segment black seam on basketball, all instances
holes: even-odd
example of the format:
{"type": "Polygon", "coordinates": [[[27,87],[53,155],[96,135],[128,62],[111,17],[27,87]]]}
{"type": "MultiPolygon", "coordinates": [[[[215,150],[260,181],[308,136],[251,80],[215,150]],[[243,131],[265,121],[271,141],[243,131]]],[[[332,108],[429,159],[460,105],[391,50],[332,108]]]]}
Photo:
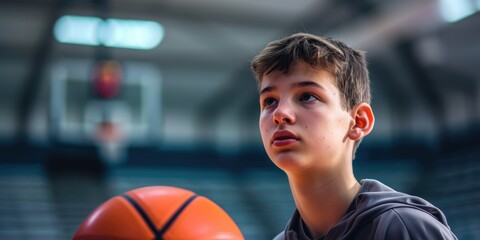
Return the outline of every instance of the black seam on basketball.
{"type": "Polygon", "coordinates": [[[163,234],[168,230],[175,220],[181,213],[194,199],[198,197],[199,196],[195,194],[185,201],[177,210],[167,222],[157,233],[157,240],[161,240],[163,238],[163,234]]]}
{"type": "Polygon", "coordinates": [[[133,198],[126,194],[123,194],[122,197],[123,197],[134,207],[144,220],[152,232],[152,233],[156,235],[156,229],[152,221],[141,207],[133,198]]]}

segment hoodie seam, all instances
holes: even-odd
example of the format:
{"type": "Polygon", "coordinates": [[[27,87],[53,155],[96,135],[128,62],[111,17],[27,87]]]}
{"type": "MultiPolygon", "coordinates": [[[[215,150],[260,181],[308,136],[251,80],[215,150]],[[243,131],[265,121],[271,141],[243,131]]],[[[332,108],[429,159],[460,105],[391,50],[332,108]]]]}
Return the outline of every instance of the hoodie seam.
{"type": "Polygon", "coordinates": [[[407,225],[406,225],[404,220],[401,216],[396,210],[397,209],[392,208],[394,209],[391,209],[393,213],[397,216],[402,223],[404,228],[405,228],[411,240],[412,239],[413,239],[411,235],[409,230],[408,229],[407,225]]]}

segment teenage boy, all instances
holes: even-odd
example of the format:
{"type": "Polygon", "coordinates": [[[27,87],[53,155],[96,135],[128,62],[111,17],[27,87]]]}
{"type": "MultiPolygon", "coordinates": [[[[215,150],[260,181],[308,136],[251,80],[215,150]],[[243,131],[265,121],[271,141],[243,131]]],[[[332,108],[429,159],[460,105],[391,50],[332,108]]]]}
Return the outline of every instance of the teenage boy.
{"type": "Polygon", "coordinates": [[[356,150],[362,139],[372,131],[375,119],[370,103],[371,96],[368,72],[363,52],[352,49],[343,43],[332,39],[303,33],[298,33],[283,39],[269,43],[266,47],[252,62],[252,69],[258,82],[260,97],[260,112],[259,125],[262,139],[266,152],[275,165],[287,174],[296,209],[286,227],[275,239],[457,239],[450,229],[443,213],[437,208],[423,199],[398,192],[375,180],[356,180],[353,172],[352,165],[356,150]]]}

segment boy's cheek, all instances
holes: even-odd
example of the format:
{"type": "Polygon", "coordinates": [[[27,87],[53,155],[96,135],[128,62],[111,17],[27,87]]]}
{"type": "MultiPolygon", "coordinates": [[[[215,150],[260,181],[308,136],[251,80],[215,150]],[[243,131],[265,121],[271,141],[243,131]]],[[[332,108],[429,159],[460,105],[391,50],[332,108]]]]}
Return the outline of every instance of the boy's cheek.
{"type": "Polygon", "coordinates": [[[263,135],[265,132],[265,134],[269,132],[269,127],[268,122],[265,121],[265,119],[261,119],[260,122],[259,126],[261,134],[263,135]]]}
{"type": "Polygon", "coordinates": [[[267,140],[268,136],[268,132],[269,132],[268,128],[266,128],[264,124],[260,124],[260,133],[262,140],[262,141],[264,144],[267,140]]]}
{"type": "Polygon", "coordinates": [[[266,123],[267,118],[265,114],[264,113],[263,111],[260,115],[259,120],[259,126],[260,130],[262,130],[267,126],[266,123]]]}

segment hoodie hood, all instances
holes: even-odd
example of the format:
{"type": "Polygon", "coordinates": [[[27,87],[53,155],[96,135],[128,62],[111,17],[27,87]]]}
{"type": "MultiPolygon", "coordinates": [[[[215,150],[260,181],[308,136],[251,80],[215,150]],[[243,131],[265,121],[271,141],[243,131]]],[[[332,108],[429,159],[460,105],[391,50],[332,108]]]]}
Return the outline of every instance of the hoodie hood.
{"type": "MultiPolygon", "coordinates": [[[[389,210],[397,208],[413,208],[427,213],[444,225],[449,229],[446,218],[440,210],[422,198],[410,195],[396,191],[378,181],[369,179],[360,181],[362,186],[352,203],[350,209],[346,214],[327,234],[323,239],[350,239],[356,230],[360,229],[371,222],[375,218],[389,210]]],[[[300,216],[297,209],[289,222],[284,233],[285,239],[309,239],[303,231],[304,227],[300,216]]]]}
{"type": "Polygon", "coordinates": [[[362,186],[353,203],[353,210],[347,213],[335,227],[331,229],[327,235],[329,239],[347,239],[352,232],[352,229],[357,229],[362,227],[361,225],[366,223],[383,213],[394,208],[412,208],[426,212],[448,228],[447,220],[443,213],[436,207],[427,201],[421,198],[396,191],[378,181],[369,179],[365,179],[360,182],[362,186]]]}

